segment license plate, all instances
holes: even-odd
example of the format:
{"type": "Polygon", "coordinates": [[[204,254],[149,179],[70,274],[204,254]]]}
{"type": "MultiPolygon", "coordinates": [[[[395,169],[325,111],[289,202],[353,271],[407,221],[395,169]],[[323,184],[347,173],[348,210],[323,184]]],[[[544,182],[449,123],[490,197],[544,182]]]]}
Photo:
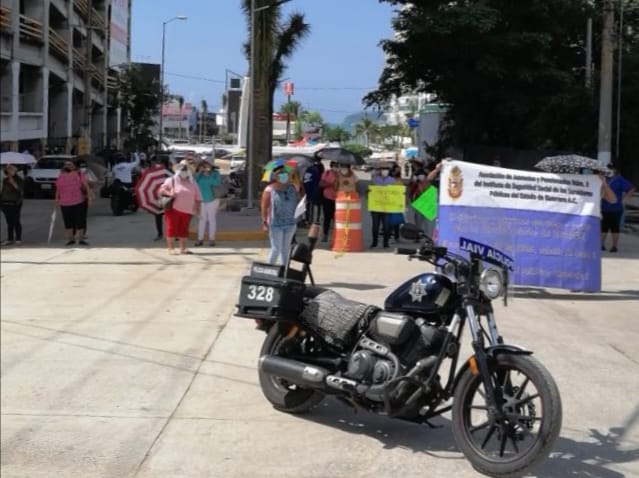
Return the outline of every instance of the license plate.
{"type": "Polygon", "coordinates": [[[53,185],[49,184],[44,183],[46,184],[41,184],[41,189],[45,190],[49,190],[53,187],[51,186],[53,185]]]}
{"type": "Polygon", "coordinates": [[[264,306],[270,306],[278,303],[279,299],[279,289],[268,285],[244,284],[242,285],[240,302],[245,305],[264,306]]]}

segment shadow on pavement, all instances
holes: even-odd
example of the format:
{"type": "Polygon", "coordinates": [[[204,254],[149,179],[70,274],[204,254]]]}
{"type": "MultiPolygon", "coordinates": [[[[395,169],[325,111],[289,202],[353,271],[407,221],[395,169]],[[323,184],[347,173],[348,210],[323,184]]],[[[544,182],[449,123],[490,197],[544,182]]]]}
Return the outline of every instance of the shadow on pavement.
{"type": "Polygon", "coordinates": [[[639,290],[619,290],[603,291],[598,293],[570,292],[552,292],[545,289],[532,287],[518,287],[512,290],[511,296],[515,298],[538,299],[563,300],[574,301],[612,301],[635,300],[639,300],[639,290]]]}
{"type": "MultiPolygon", "coordinates": [[[[376,439],[382,444],[384,449],[402,448],[442,459],[465,459],[458,449],[453,437],[450,420],[444,417],[433,418],[432,423],[436,428],[390,419],[363,411],[356,412],[332,398],[328,398],[309,413],[298,417],[315,423],[328,426],[350,433],[367,436],[376,439]],[[455,456],[438,454],[453,452],[455,456]]],[[[625,478],[625,474],[606,468],[610,465],[637,462],[639,458],[639,448],[623,449],[625,433],[639,420],[639,405],[623,426],[610,428],[606,433],[590,428],[590,441],[584,442],[560,436],[557,440],[551,455],[540,463],[532,472],[533,476],[540,478],[625,478]]]]}

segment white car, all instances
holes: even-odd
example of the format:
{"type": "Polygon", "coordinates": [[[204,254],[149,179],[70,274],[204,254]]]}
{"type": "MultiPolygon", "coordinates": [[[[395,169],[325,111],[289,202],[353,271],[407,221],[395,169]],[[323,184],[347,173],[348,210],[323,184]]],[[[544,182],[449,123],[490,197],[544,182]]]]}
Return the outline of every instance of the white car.
{"type": "Polygon", "coordinates": [[[71,161],[75,162],[76,157],[72,155],[46,155],[41,157],[33,167],[28,172],[25,184],[25,196],[30,197],[45,195],[54,195],[55,191],[55,182],[63,166],[66,161],[71,161]]]}
{"type": "Polygon", "coordinates": [[[231,158],[229,167],[232,169],[240,167],[246,163],[246,157],[243,155],[233,155],[231,158]]]}

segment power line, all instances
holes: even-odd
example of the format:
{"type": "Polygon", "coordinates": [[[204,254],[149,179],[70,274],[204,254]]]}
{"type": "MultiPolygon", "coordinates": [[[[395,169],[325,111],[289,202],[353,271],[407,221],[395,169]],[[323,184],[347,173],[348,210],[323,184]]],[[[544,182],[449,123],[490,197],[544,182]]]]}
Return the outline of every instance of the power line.
{"type": "MultiPolygon", "coordinates": [[[[349,90],[354,91],[363,91],[372,90],[377,87],[313,87],[295,86],[296,90],[308,90],[306,91],[315,90],[319,91],[321,90],[328,91],[332,90],[337,91],[345,91],[349,90]]],[[[187,79],[191,79],[210,82],[215,83],[225,84],[227,82],[225,80],[221,80],[210,78],[198,76],[181,74],[177,73],[165,72],[165,75],[173,76],[187,79]]]]}

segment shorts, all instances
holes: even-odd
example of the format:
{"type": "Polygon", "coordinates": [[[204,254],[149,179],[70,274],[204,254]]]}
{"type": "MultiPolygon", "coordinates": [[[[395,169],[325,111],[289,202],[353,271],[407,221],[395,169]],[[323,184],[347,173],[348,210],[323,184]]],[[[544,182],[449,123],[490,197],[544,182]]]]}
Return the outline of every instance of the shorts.
{"type": "Polygon", "coordinates": [[[65,206],[61,206],[62,215],[65,229],[69,229],[84,230],[86,225],[86,218],[85,207],[84,202],[75,205],[65,206]]]}
{"type": "Polygon", "coordinates": [[[165,236],[170,237],[187,238],[189,231],[189,225],[192,215],[177,210],[173,208],[165,210],[164,216],[166,227],[165,236]]]}
{"type": "Polygon", "coordinates": [[[617,212],[602,212],[601,227],[601,232],[605,233],[609,231],[612,233],[619,233],[621,224],[622,210],[617,212]]]}

